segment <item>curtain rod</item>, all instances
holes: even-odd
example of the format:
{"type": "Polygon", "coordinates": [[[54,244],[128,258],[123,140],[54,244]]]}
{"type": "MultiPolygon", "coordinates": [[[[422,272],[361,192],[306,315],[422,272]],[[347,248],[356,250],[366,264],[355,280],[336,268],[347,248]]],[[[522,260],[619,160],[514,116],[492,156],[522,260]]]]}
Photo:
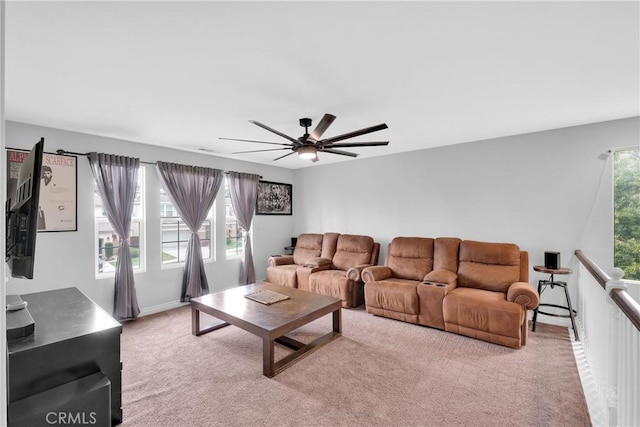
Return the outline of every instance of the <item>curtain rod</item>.
{"type": "MultiPolygon", "coordinates": [[[[60,155],[69,154],[81,156],[88,156],[89,153],[81,153],[69,151],[61,149],[57,149],[59,150],[56,150],[56,154],[60,155]]],[[[156,162],[148,162],[140,160],[140,163],[145,164],[151,165],[155,165],[158,163],[156,162]]],[[[225,171],[224,174],[229,174],[229,171],[225,171]]],[[[260,174],[259,178],[261,179],[263,178],[260,174]]]]}
{"type": "Polygon", "coordinates": [[[622,147],[610,148],[607,153],[611,153],[619,151],[626,151],[635,150],[639,148],[639,146],[631,146],[627,147],[622,147]]]}

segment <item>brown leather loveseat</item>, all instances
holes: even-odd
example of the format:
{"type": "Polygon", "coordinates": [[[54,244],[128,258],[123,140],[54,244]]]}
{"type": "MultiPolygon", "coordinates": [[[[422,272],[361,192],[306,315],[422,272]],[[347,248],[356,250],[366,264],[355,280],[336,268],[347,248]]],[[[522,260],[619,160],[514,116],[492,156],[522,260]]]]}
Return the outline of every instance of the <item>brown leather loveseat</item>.
{"type": "Polygon", "coordinates": [[[325,258],[310,259],[306,265],[299,270],[301,276],[307,276],[308,280],[299,280],[299,289],[342,299],[342,307],[347,308],[356,307],[364,303],[363,285],[361,275],[363,269],[377,264],[380,247],[379,243],[374,242],[373,238],[369,236],[341,234],[338,238],[335,253],[331,259],[325,258]]]}
{"type": "Polygon", "coordinates": [[[299,267],[304,266],[310,259],[324,258],[331,259],[335,253],[339,233],[304,233],[299,235],[292,255],[278,255],[269,257],[266,273],[266,281],[275,284],[289,287],[298,288],[298,278],[297,271],[299,267]]]}
{"type": "Polygon", "coordinates": [[[322,235],[313,235],[301,234],[298,239],[292,256],[273,256],[269,258],[267,270],[267,282],[288,286],[296,287],[301,290],[308,291],[341,299],[343,308],[356,307],[363,304],[364,300],[361,272],[366,268],[377,264],[380,249],[380,245],[369,236],[332,233],[326,233],[322,235]],[[322,236],[320,248],[316,236],[322,236]],[[315,239],[313,245],[307,244],[310,239],[315,239]],[[300,252],[298,247],[302,244],[300,252]]]}
{"type": "Polygon", "coordinates": [[[528,254],[515,244],[470,241],[455,238],[395,237],[390,244],[384,266],[372,266],[362,270],[362,279],[365,283],[365,304],[368,313],[440,329],[518,349],[527,342],[527,311],[535,309],[539,302],[539,296],[535,288],[528,283],[528,254]]]}

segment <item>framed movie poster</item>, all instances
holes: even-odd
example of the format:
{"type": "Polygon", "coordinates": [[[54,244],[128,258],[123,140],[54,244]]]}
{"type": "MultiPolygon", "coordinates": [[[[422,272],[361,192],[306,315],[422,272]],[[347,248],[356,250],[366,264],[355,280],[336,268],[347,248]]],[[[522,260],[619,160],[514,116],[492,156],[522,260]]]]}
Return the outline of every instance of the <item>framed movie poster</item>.
{"type": "Polygon", "coordinates": [[[256,215],[292,215],[292,185],[290,184],[265,181],[259,181],[257,190],[256,211],[256,215]]]}
{"type": "MultiPolygon", "coordinates": [[[[38,220],[38,231],[48,232],[53,231],[77,231],[77,157],[73,156],[44,153],[43,160],[39,200],[40,210],[38,220]]],[[[30,151],[7,149],[7,195],[15,194],[20,167],[27,157],[30,151]]]]}

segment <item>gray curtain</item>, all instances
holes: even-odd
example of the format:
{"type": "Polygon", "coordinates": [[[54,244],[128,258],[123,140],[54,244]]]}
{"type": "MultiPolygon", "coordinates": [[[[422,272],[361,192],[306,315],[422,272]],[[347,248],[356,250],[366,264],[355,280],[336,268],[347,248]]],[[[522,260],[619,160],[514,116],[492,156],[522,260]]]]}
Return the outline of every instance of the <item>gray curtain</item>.
{"type": "Polygon", "coordinates": [[[248,284],[255,282],[255,271],[251,247],[251,241],[249,231],[254,214],[257,194],[257,187],[260,176],[258,175],[235,172],[228,172],[231,199],[238,223],[246,231],[246,235],[241,283],[248,284]]]}
{"type": "Polygon", "coordinates": [[[189,228],[191,232],[188,242],[182,284],[181,301],[185,302],[192,298],[208,293],[209,289],[203,263],[200,239],[198,235],[198,231],[207,217],[207,215],[213,204],[224,177],[223,171],[214,169],[163,162],[157,162],[157,170],[164,188],[181,218],[189,228]]]}
{"type": "Polygon", "coordinates": [[[139,159],[92,152],[89,155],[89,162],[103,205],[107,218],[119,239],[119,248],[115,276],[113,316],[118,320],[136,319],[140,311],[137,300],[130,250],[129,236],[135,197],[138,181],[139,159]]]}

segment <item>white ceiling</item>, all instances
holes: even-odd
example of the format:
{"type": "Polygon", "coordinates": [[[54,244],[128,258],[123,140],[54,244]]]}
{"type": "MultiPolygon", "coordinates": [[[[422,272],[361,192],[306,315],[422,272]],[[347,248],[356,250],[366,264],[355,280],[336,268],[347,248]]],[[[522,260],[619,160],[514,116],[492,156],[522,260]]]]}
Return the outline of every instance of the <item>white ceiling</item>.
{"type": "Polygon", "coordinates": [[[315,125],[325,112],[338,117],[323,136],[329,137],[384,122],[390,128],[348,141],[391,141],[388,147],[348,149],[367,157],[640,115],[639,96],[640,17],[639,2],[480,2],[342,2],[184,2],[78,2],[6,2],[6,72],[5,117],[10,120],[188,150],[208,149],[219,155],[294,169],[352,159],[322,152],[318,164],[291,155],[275,163],[271,160],[286,152],[274,152],[232,155],[234,151],[275,148],[267,145],[218,140],[223,137],[279,142],[287,141],[248,122],[254,119],[295,138],[303,134],[298,118],[311,117],[315,125]]]}

